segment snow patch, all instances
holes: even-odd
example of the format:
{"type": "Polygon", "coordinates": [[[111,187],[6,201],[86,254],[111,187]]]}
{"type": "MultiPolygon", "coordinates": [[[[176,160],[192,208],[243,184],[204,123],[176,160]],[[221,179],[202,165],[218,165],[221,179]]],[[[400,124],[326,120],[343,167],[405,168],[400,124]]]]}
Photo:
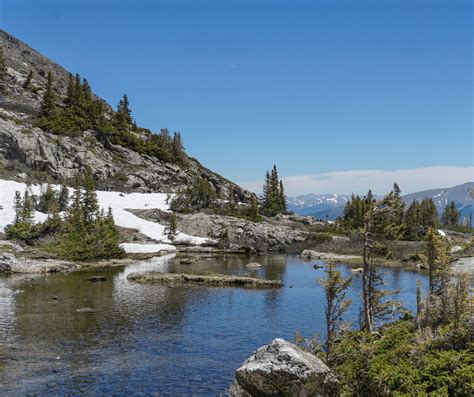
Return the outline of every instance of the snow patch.
{"type": "MultiPolygon", "coordinates": [[[[137,217],[126,209],[159,209],[165,211],[169,211],[169,205],[166,203],[167,199],[167,194],[163,193],[126,193],[103,191],[97,191],[97,196],[100,206],[106,210],[111,207],[116,225],[121,227],[135,229],[150,238],[158,242],[167,244],[174,243],[184,243],[192,245],[201,245],[215,241],[211,239],[187,235],[183,233],[178,233],[173,242],[165,235],[165,226],[161,224],[145,220],[137,217]]],[[[19,191],[23,194],[27,184],[13,181],[4,180],[0,180],[0,223],[0,231],[4,231],[5,227],[14,221],[15,214],[13,206],[15,191],[19,191]]],[[[35,212],[35,222],[43,222],[47,217],[45,213],[35,212]]],[[[41,190],[41,185],[32,185],[31,189],[34,194],[39,195],[41,190]]],[[[53,186],[54,189],[59,189],[59,186],[53,186]]],[[[73,189],[69,189],[71,195],[73,189]]]]}
{"type": "Polygon", "coordinates": [[[120,245],[127,253],[157,253],[163,251],[175,251],[177,247],[167,244],[144,244],[128,243],[124,243],[120,245]]]}

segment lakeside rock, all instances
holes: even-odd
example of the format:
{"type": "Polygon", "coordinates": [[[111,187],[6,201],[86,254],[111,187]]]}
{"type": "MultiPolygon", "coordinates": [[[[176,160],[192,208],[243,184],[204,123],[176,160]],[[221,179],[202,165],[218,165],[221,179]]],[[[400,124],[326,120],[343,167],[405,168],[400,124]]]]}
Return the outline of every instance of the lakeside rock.
{"type": "Polygon", "coordinates": [[[335,373],[319,359],[313,355],[302,350],[290,342],[277,338],[270,343],[258,349],[236,370],[234,383],[228,388],[228,396],[233,397],[273,396],[292,397],[300,397],[321,396],[330,397],[338,395],[339,383],[335,373]]]}
{"type": "Polygon", "coordinates": [[[324,261],[345,262],[356,262],[362,260],[362,256],[358,255],[347,255],[343,254],[325,253],[307,249],[301,252],[300,257],[308,259],[316,259],[324,261]]]}
{"type": "Polygon", "coordinates": [[[127,276],[127,280],[143,283],[161,283],[184,284],[200,284],[208,286],[231,286],[251,288],[282,288],[282,283],[278,280],[270,280],[247,277],[242,277],[222,274],[218,275],[200,275],[186,274],[164,273],[132,273],[127,276]]]}
{"type": "Polygon", "coordinates": [[[258,269],[262,267],[262,265],[258,263],[254,262],[253,262],[246,264],[246,268],[251,269],[258,269]]]}
{"type": "Polygon", "coordinates": [[[80,267],[79,265],[70,262],[51,259],[42,260],[23,258],[24,257],[17,258],[13,253],[0,253],[0,273],[49,273],[62,272],[74,270],[80,267]]]}

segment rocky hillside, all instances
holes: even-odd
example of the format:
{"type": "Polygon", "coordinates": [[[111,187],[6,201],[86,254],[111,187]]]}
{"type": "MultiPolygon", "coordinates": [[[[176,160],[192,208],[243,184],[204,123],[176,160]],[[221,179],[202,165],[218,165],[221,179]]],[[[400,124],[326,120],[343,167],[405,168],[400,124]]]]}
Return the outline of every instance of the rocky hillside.
{"type": "MultiPolygon", "coordinates": [[[[77,134],[59,134],[42,130],[34,125],[39,111],[49,71],[54,79],[54,88],[59,99],[65,99],[70,72],[4,31],[0,29],[0,45],[3,51],[6,64],[5,88],[0,95],[0,177],[6,179],[28,178],[32,181],[43,181],[48,175],[57,180],[65,178],[72,180],[76,174],[83,173],[87,166],[91,168],[99,188],[109,190],[152,192],[171,192],[189,184],[197,177],[202,177],[208,180],[221,197],[227,198],[232,192],[236,200],[246,201],[250,194],[238,186],[204,167],[197,160],[186,157],[186,165],[179,165],[161,160],[156,156],[140,153],[125,145],[114,144],[104,138],[97,131],[87,130],[77,134]],[[25,83],[30,73],[32,78],[26,89],[25,83]]],[[[102,101],[106,113],[110,119],[113,115],[112,107],[94,95],[94,99],[102,101]]]]}

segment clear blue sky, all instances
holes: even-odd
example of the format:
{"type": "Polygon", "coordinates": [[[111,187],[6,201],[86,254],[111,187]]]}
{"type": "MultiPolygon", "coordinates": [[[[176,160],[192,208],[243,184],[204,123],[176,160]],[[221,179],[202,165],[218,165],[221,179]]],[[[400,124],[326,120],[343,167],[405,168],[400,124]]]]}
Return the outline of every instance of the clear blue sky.
{"type": "Polygon", "coordinates": [[[346,170],[415,168],[438,165],[473,166],[473,10],[471,1],[274,1],[99,1],[93,2],[0,0],[0,26],[71,71],[87,78],[96,93],[114,105],[125,91],[129,95],[134,115],[139,125],[158,130],[162,127],[182,131],[187,151],[209,167],[236,181],[258,180],[275,162],[284,176],[346,170]]]}

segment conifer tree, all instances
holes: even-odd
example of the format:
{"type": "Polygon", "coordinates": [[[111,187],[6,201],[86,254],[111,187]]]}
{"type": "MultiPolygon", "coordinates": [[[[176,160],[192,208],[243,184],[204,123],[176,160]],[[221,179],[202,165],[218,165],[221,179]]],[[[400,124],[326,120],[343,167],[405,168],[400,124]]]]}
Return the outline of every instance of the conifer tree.
{"type": "Polygon", "coordinates": [[[15,214],[14,223],[16,223],[20,221],[22,205],[22,200],[20,191],[15,191],[14,202],[14,208],[15,214]]]}
{"type": "Polygon", "coordinates": [[[69,191],[65,180],[64,178],[59,192],[58,198],[58,202],[59,210],[61,211],[65,211],[68,206],[69,200],[69,191]]]}
{"type": "Polygon", "coordinates": [[[51,178],[48,178],[47,182],[46,187],[42,186],[42,191],[39,200],[38,207],[39,211],[46,213],[48,213],[51,205],[53,201],[56,201],[56,195],[54,190],[52,187],[51,182],[51,178]]]}
{"type": "Polygon", "coordinates": [[[181,134],[179,132],[175,132],[173,138],[171,148],[171,150],[173,158],[177,163],[182,164],[185,162],[183,145],[182,140],[181,134]]]}
{"type": "Polygon", "coordinates": [[[252,220],[254,221],[258,221],[260,219],[260,215],[259,210],[257,198],[255,194],[252,194],[249,208],[247,216],[252,220]]]}
{"type": "Polygon", "coordinates": [[[459,222],[460,214],[456,207],[456,205],[453,200],[451,203],[446,205],[446,206],[441,217],[441,219],[442,223],[446,226],[453,226],[458,224],[459,222]]]}
{"type": "Polygon", "coordinates": [[[40,114],[43,117],[47,119],[55,115],[56,111],[56,96],[54,87],[54,83],[52,74],[49,70],[47,77],[47,81],[44,92],[43,96],[41,109],[40,114]]]}
{"type": "Polygon", "coordinates": [[[286,213],[288,209],[287,206],[287,201],[286,196],[284,192],[284,187],[283,182],[281,179],[279,185],[280,200],[281,208],[281,212],[282,212],[286,213]]]}
{"type": "Polygon", "coordinates": [[[6,83],[7,71],[5,58],[3,50],[3,47],[0,47],[0,91],[5,91],[6,89],[6,83]]]}
{"type": "Polygon", "coordinates": [[[76,102],[76,94],[75,87],[76,89],[74,77],[72,74],[69,74],[68,79],[67,88],[67,92],[65,100],[65,104],[70,107],[71,106],[73,106],[76,102]]]}
{"type": "Polygon", "coordinates": [[[363,232],[364,236],[363,257],[362,288],[362,296],[363,300],[361,329],[371,333],[375,328],[375,322],[377,318],[385,318],[392,310],[390,309],[394,306],[393,302],[388,301],[383,301],[383,298],[393,293],[393,292],[382,290],[383,281],[378,273],[373,261],[373,257],[375,245],[373,239],[374,231],[377,227],[377,220],[385,216],[390,217],[396,206],[396,194],[392,191],[381,200],[375,203],[364,215],[364,225],[363,232]]]}
{"type": "Polygon", "coordinates": [[[92,173],[90,168],[88,168],[84,179],[84,190],[82,196],[82,207],[84,215],[84,219],[86,223],[92,223],[96,217],[99,210],[99,206],[97,196],[95,189],[95,184],[92,173]]]}
{"type": "Polygon", "coordinates": [[[25,89],[29,89],[31,86],[33,75],[33,71],[31,70],[29,70],[27,77],[22,86],[25,89]]]}
{"type": "Polygon", "coordinates": [[[340,272],[334,269],[332,262],[330,261],[327,266],[325,271],[326,275],[325,279],[320,279],[319,282],[325,291],[326,301],[325,311],[326,327],[326,340],[325,344],[326,356],[326,364],[330,365],[332,360],[332,346],[339,330],[343,320],[342,317],[349,307],[351,303],[351,300],[345,298],[347,290],[352,283],[352,276],[345,278],[341,276],[340,272]]]}
{"type": "Polygon", "coordinates": [[[117,107],[116,118],[116,128],[122,131],[126,131],[131,126],[132,122],[131,110],[130,107],[128,98],[126,94],[124,94],[117,107]]]}
{"type": "Polygon", "coordinates": [[[165,229],[165,233],[169,240],[174,241],[176,237],[177,233],[177,220],[176,213],[172,212],[167,226],[165,229]]]}
{"type": "Polygon", "coordinates": [[[279,179],[277,169],[275,165],[274,165],[271,173],[267,172],[263,188],[262,205],[262,210],[265,214],[269,216],[273,216],[286,211],[286,198],[283,190],[283,185],[279,179]]]}

